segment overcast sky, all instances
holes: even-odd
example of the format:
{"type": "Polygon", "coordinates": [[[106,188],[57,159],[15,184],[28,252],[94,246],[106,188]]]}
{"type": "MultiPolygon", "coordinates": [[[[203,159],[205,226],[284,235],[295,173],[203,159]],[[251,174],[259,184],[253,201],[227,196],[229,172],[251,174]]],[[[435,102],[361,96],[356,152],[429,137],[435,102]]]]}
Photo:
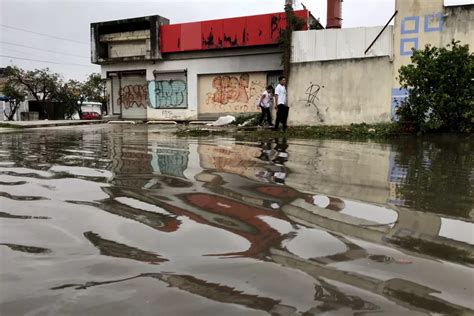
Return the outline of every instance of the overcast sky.
{"type": "MultiPolygon", "coordinates": [[[[26,69],[42,68],[49,67],[52,71],[60,73],[65,79],[83,79],[93,72],[99,72],[100,67],[90,64],[90,23],[95,22],[151,15],[160,15],[170,19],[171,23],[185,22],[277,12],[283,11],[284,0],[126,0],[0,0],[0,56],[0,68],[14,64],[26,69]],[[19,30],[17,28],[58,37],[53,38],[19,30]],[[24,46],[53,51],[49,52],[31,49],[24,46]],[[34,59],[38,61],[21,60],[17,58],[34,59]],[[68,41],[58,38],[64,38],[72,40],[68,41]],[[49,64],[43,61],[55,62],[49,64]]],[[[343,0],[343,27],[384,25],[394,12],[395,0],[343,0]]],[[[301,8],[301,1],[309,9],[316,18],[320,18],[324,26],[326,22],[326,0],[296,0],[295,10],[301,8]]],[[[446,0],[452,2],[472,3],[474,0],[446,0]]]]}

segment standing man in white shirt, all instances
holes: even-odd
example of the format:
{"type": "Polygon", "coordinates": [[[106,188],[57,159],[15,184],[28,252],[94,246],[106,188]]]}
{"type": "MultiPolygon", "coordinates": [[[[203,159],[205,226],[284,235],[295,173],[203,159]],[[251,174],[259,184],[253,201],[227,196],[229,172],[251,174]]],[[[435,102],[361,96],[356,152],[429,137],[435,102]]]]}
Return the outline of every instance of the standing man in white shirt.
{"type": "Polygon", "coordinates": [[[285,76],[279,76],[279,83],[276,88],[274,93],[276,107],[277,111],[276,120],[274,127],[274,130],[277,131],[279,130],[279,124],[282,123],[284,132],[287,130],[287,121],[289,109],[287,101],[286,80],[285,76]]]}

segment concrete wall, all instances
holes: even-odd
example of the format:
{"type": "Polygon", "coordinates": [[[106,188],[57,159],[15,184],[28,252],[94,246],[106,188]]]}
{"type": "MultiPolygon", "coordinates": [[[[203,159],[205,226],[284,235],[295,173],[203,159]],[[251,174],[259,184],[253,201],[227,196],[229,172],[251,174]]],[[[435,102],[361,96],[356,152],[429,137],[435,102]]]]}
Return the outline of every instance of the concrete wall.
{"type": "Polygon", "coordinates": [[[209,57],[211,56],[196,58],[192,58],[192,54],[188,59],[165,60],[153,62],[128,62],[106,65],[102,65],[102,77],[106,78],[108,72],[116,72],[142,69],[146,70],[146,79],[148,83],[155,80],[155,72],[181,73],[186,71],[187,95],[187,107],[182,109],[170,108],[166,107],[160,108],[153,108],[148,105],[147,114],[147,120],[197,120],[199,104],[198,79],[200,75],[216,75],[249,72],[264,72],[277,71],[281,70],[281,57],[280,53],[270,53],[260,54],[257,52],[252,55],[209,57]]]}
{"type": "Polygon", "coordinates": [[[145,56],[149,57],[146,52],[150,53],[149,46],[150,48],[150,30],[141,30],[139,31],[124,32],[107,34],[100,36],[100,42],[107,43],[108,54],[109,58],[116,58],[138,56],[145,56]]]}
{"type": "Polygon", "coordinates": [[[316,125],[320,124],[337,125],[366,122],[371,123],[388,121],[390,117],[392,67],[391,60],[393,53],[393,28],[389,26],[365,55],[365,52],[381,31],[383,27],[320,30],[299,32],[295,32],[293,39],[293,48],[291,78],[288,90],[290,110],[289,119],[289,125],[316,125]]]}
{"type": "Polygon", "coordinates": [[[290,107],[289,120],[289,125],[316,125],[320,124],[337,125],[366,122],[371,123],[386,121],[390,120],[390,86],[392,79],[392,65],[389,57],[375,57],[362,59],[353,59],[293,64],[290,83],[288,87],[289,103],[290,107]]]}

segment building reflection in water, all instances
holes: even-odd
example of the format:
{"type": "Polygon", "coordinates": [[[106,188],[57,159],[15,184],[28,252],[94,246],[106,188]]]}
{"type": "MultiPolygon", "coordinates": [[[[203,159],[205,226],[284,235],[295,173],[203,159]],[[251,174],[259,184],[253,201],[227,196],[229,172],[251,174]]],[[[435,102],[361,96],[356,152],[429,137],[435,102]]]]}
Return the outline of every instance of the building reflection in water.
{"type": "MultiPolygon", "coordinates": [[[[334,179],[323,192],[314,191],[315,185],[302,186],[310,179],[304,176],[296,188],[292,184],[296,181],[295,177],[307,174],[315,176],[314,166],[324,166],[322,161],[315,163],[314,159],[322,159],[324,152],[307,163],[301,163],[303,146],[298,146],[296,154],[292,152],[286,139],[280,138],[274,141],[264,142],[258,147],[235,144],[218,145],[197,140],[197,145],[173,143],[173,141],[120,145],[121,151],[114,152],[115,174],[112,188],[104,188],[111,198],[98,207],[108,212],[133,220],[162,232],[173,233],[179,231],[182,219],[187,218],[201,225],[207,225],[238,235],[249,242],[250,248],[237,252],[203,254],[208,256],[241,257],[273,262],[311,275],[317,283],[314,296],[318,303],[307,312],[314,313],[336,310],[343,307],[361,311],[378,310],[378,306],[357,296],[347,295],[334,282],[378,295],[410,310],[422,312],[469,313],[473,310],[433,295],[440,292],[428,284],[434,284],[427,280],[412,281],[409,272],[405,277],[380,277],[367,271],[345,270],[342,266],[364,262],[383,264],[404,263],[387,255],[373,253],[368,248],[389,247],[410,258],[406,263],[416,260],[427,262],[429,271],[441,271],[446,268],[439,260],[450,261],[464,266],[474,264],[472,240],[460,240],[441,235],[444,218],[437,214],[401,207],[373,204],[377,201],[389,200],[390,185],[379,178],[372,183],[352,179],[349,185],[372,186],[376,192],[383,192],[382,198],[371,194],[362,194],[370,203],[348,199],[347,194],[326,194],[336,187],[334,179]],[[338,244],[341,250],[335,253],[332,248],[316,256],[306,255],[295,246],[297,238],[304,233],[320,234],[326,244],[338,244]],[[144,207],[133,208],[123,201],[124,196],[133,201],[133,205],[142,204],[161,211],[144,211],[144,207]],[[191,145],[197,150],[199,163],[192,161],[191,145]],[[369,243],[370,247],[361,247],[360,242],[369,243]],[[293,157],[300,163],[292,163],[293,157]],[[310,164],[314,170],[307,171],[310,164]]],[[[194,294],[221,302],[231,302],[266,311],[283,310],[295,311],[296,307],[280,306],[276,299],[249,295],[222,284],[215,284],[190,275],[172,275],[157,273],[136,276],[130,278],[151,277],[194,294]]],[[[85,235],[104,255],[153,262],[164,262],[167,258],[108,240],[90,232],[85,235]]],[[[389,169],[389,155],[383,154],[376,158],[387,162],[379,164],[389,169]]],[[[89,286],[122,281],[127,279],[99,283],[90,282],[89,286]]],[[[341,171],[345,172],[351,168],[346,160],[341,171]]],[[[332,171],[337,165],[328,157],[332,171]]],[[[394,275],[389,268],[384,268],[387,276],[394,275]]],[[[441,275],[436,277],[449,281],[449,275],[441,275]]],[[[464,222],[471,230],[473,224],[464,222]]],[[[344,192],[338,187],[334,193],[344,192]]]]}

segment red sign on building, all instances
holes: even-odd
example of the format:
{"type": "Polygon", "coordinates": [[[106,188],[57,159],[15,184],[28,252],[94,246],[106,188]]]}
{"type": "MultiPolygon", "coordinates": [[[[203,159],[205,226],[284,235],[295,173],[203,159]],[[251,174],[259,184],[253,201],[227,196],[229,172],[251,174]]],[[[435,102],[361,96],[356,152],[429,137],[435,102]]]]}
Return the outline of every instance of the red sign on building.
{"type": "MultiPolygon", "coordinates": [[[[272,45],[277,43],[281,33],[286,26],[285,13],[268,14],[242,17],[196,22],[166,25],[160,26],[160,49],[162,53],[217,49],[236,47],[241,47],[265,45],[272,45]]],[[[305,10],[299,10],[294,12],[296,16],[304,20],[306,30],[309,17],[309,11],[305,10]]]]}

